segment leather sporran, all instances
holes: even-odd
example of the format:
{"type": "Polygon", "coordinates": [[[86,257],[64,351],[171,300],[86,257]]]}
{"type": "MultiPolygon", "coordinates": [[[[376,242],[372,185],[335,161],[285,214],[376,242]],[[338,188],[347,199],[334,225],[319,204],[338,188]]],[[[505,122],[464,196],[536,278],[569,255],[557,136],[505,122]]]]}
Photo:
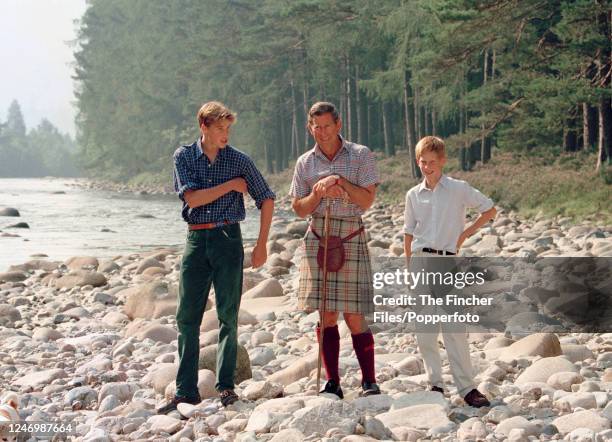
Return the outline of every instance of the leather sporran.
{"type": "MultiPolygon", "coordinates": [[[[345,251],[343,243],[360,234],[365,229],[363,227],[343,238],[336,236],[329,236],[327,250],[327,272],[337,272],[342,269],[346,258],[345,251]]],[[[317,253],[317,263],[322,270],[324,267],[325,247],[324,243],[325,239],[319,235],[311,228],[312,232],[319,241],[319,245],[317,253]]]]}

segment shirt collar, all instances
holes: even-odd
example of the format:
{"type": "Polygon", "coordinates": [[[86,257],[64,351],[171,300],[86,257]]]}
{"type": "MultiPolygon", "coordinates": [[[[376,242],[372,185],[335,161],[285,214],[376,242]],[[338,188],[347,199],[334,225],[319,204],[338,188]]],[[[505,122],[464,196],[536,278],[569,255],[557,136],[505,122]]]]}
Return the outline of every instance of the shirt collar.
{"type": "MultiPolygon", "coordinates": [[[[203,148],[201,140],[201,136],[197,139],[196,143],[198,159],[204,156],[203,148]]],[[[220,158],[224,156],[226,151],[230,146],[228,143],[224,148],[220,149],[219,150],[217,154],[217,158],[220,158]]]]}
{"type": "MultiPolygon", "coordinates": [[[[446,188],[448,184],[448,177],[444,174],[442,174],[442,175],[436,186],[441,185],[446,188]]],[[[431,189],[427,188],[426,184],[426,180],[424,177],[423,179],[419,186],[418,191],[420,192],[424,190],[428,190],[431,191],[431,189]]]]}
{"type": "MultiPolygon", "coordinates": [[[[347,151],[348,153],[348,141],[347,141],[340,135],[338,135],[342,143],[340,148],[334,157],[331,161],[333,161],[339,157],[343,151],[347,151]]],[[[327,157],[322,151],[318,144],[319,143],[315,143],[314,149],[314,153],[319,156],[329,161],[327,157]]]]}

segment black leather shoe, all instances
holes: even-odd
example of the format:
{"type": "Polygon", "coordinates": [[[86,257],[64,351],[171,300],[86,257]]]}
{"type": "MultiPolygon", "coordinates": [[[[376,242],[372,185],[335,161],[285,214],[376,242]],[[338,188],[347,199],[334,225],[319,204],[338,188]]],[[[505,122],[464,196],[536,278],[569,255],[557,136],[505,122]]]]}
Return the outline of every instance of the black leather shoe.
{"type": "Polygon", "coordinates": [[[239,398],[233,390],[229,389],[225,390],[224,390],[219,393],[219,397],[223,406],[226,407],[234,403],[239,400],[239,398]]]}
{"type": "Polygon", "coordinates": [[[381,394],[380,388],[379,387],[376,383],[364,382],[362,384],[362,391],[361,396],[366,396],[377,395],[381,394]]]}
{"type": "Polygon", "coordinates": [[[476,389],[473,389],[465,396],[464,401],[469,405],[476,408],[485,407],[489,407],[490,403],[486,397],[476,389]]]}
{"type": "Polygon", "coordinates": [[[329,393],[334,394],[340,398],[341,399],[345,398],[344,397],[343,392],[340,386],[336,381],[332,380],[328,380],[323,390],[320,391],[320,393],[329,393]]]}
{"type": "Polygon", "coordinates": [[[436,392],[440,393],[444,395],[444,389],[440,387],[436,386],[431,386],[430,389],[430,391],[436,392]]]}
{"type": "Polygon", "coordinates": [[[184,397],[180,396],[176,396],[166,404],[162,406],[156,410],[158,414],[167,414],[172,411],[176,410],[179,403],[187,403],[195,405],[200,403],[201,399],[199,395],[197,397],[193,398],[184,397]]]}

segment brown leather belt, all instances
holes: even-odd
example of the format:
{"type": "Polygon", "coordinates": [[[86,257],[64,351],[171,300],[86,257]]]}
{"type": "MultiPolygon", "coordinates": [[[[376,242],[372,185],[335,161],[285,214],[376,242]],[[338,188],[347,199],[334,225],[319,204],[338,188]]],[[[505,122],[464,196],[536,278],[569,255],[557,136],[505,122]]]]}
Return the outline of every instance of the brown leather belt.
{"type": "Polygon", "coordinates": [[[189,224],[187,228],[191,231],[196,230],[200,230],[213,229],[229,223],[228,221],[222,221],[221,224],[217,222],[213,223],[195,224],[189,224]]]}

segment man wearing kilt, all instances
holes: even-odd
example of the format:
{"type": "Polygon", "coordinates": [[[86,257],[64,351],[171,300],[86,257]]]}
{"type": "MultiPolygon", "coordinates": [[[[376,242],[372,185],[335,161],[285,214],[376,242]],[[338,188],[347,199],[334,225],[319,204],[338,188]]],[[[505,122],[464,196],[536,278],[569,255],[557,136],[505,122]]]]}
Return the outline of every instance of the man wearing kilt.
{"type": "Polygon", "coordinates": [[[305,254],[300,266],[300,278],[298,294],[298,307],[306,311],[320,310],[322,322],[317,328],[317,336],[320,342],[322,327],[322,358],[328,380],[322,392],[332,393],[343,398],[339,375],[339,359],[340,339],[337,323],[339,312],[343,312],[344,319],[351,332],[353,345],[362,373],[362,395],[380,394],[375,375],[373,335],[366,322],[365,315],[373,312],[373,294],[371,265],[361,215],[372,205],[379,179],[373,154],[367,147],[343,139],[340,135],[342,124],[335,106],[327,102],[317,102],[310,108],[308,115],[308,127],[317,144],[297,160],[290,191],[294,211],[301,217],[311,216],[309,229],[304,239],[305,254]],[[344,263],[338,271],[327,271],[327,294],[323,294],[324,271],[317,257],[319,247],[323,246],[325,215],[328,204],[330,217],[328,234],[343,239],[344,263]]]}

